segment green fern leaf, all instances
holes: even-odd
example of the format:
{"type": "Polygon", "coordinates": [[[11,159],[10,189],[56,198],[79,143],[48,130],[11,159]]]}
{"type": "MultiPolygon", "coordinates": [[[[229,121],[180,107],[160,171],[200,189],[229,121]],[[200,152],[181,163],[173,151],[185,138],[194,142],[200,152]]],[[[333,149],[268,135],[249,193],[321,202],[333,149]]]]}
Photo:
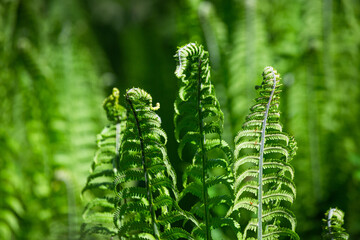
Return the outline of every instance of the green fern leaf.
{"type": "Polygon", "coordinates": [[[22,202],[21,193],[21,184],[23,181],[17,173],[18,170],[16,168],[14,159],[18,158],[18,156],[14,155],[16,148],[18,147],[11,137],[11,136],[7,134],[0,130],[0,144],[2,147],[0,150],[1,161],[0,162],[0,185],[1,183],[0,192],[1,197],[0,204],[0,239],[12,239],[16,237],[21,227],[20,219],[24,214],[24,207],[22,202]]]}
{"type": "Polygon", "coordinates": [[[291,211],[287,209],[293,202],[296,196],[296,189],[293,181],[294,175],[294,170],[289,163],[295,154],[296,150],[296,144],[293,138],[282,131],[282,126],[280,122],[279,100],[280,86],[280,75],[271,67],[266,67],[263,73],[263,81],[261,85],[257,87],[259,94],[255,104],[250,109],[250,113],[247,117],[242,129],[235,138],[235,149],[234,154],[236,159],[233,170],[235,177],[234,190],[235,188],[235,198],[233,207],[228,213],[231,217],[233,213],[238,213],[244,210],[257,214],[257,218],[248,219],[248,224],[244,230],[244,238],[254,238],[257,231],[257,239],[277,239],[281,236],[288,236],[295,240],[299,238],[295,232],[296,221],[294,216],[291,211]]]}
{"type": "Polygon", "coordinates": [[[166,240],[174,240],[182,238],[183,239],[194,239],[188,232],[181,228],[176,227],[172,227],[172,228],[165,231],[161,234],[161,239],[166,240]]]}
{"type": "Polygon", "coordinates": [[[335,208],[331,208],[326,212],[325,217],[325,219],[323,219],[323,227],[322,238],[325,240],[331,240],[340,239],[345,240],[349,239],[349,235],[347,234],[345,230],[342,226],[344,223],[344,212],[339,209],[335,208]]]}
{"type": "Polygon", "coordinates": [[[113,214],[115,207],[114,180],[115,174],[118,170],[119,162],[119,150],[122,133],[125,127],[125,108],[119,105],[118,101],[119,97],[119,93],[118,89],[114,88],[112,94],[104,101],[103,106],[106,112],[108,118],[112,123],[106,127],[104,129],[98,137],[98,149],[96,153],[91,167],[91,171],[86,184],[82,191],[83,195],[86,192],[90,192],[95,196],[92,200],[88,202],[84,210],[83,215],[84,222],[80,232],[83,239],[87,235],[91,235],[95,234],[100,235],[116,235],[116,230],[113,224],[113,214]]]}
{"type": "Polygon", "coordinates": [[[185,238],[192,239],[189,234],[184,230],[180,230],[173,226],[173,222],[177,224],[189,219],[193,222],[197,222],[190,214],[181,210],[177,204],[178,192],[176,188],[176,178],[175,173],[168,159],[165,145],[167,138],[166,134],[161,128],[161,121],[159,117],[155,112],[159,107],[159,105],[152,107],[152,97],[142,89],[134,88],[127,91],[126,95],[127,121],[122,141],[120,166],[114,182],[117,195],[117,207],[114,217],[114,222],[118,229],[118,236],[122,239],[174,239],[185,238]]]}
{"type": "Polygon", "coordinates": [[[205,239],[211,239],[211,230],[221,226],[218,224],[213,226],[212,222],[221,222],[225,215],[215,213],[218,206],[211,204],[211,198],[215,199],[222,192],[228,201],[218,201],[222,207],[229,208],[228,203],[232,201],[233,192],[231,187],[232,179],[230,165],[232,161],[233,155],[232,151],[228,145],[221,137],[224,119],[219,102],[216,97],[214,87],[210,80],[210,69],[208,52],[206,52],[202,46],[195,43],[191,43],[179,48],[175,56],[178,62],[175,74],[180,80],[180,87],[178,96],[175,102],[175,114],[174,118],[175,126],[175,137],[179,143],[178,152],[180,158],[184,160],[189,164],[184,174],[183,179],[184,190],[180,194],[180,203],[187,201],[189,194],[196,197],[196,202],[191,205],[187,204],[191,212],[196,215],[199,221],[203,223],[199,229],[194,229],[192,233],[205,239]],[[190,149],[192,159],[184,159],[183,152],[190,149]]]}

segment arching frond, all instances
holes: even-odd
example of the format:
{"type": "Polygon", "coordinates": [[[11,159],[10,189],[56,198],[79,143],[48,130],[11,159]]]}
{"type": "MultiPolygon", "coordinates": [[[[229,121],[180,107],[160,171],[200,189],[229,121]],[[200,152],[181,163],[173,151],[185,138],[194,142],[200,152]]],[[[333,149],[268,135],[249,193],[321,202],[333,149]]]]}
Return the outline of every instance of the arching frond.
{"type": "Polygon", "coordinates": [[[256,219],[248,219],[248,224],[244,231],[244,237],[255,237],[254,233],[257,233],[257,239],[276,239],[282,236],[288,236],[295,240],[299,238],[295,232],[296,221],[294,215],[288,208],[293,202],[296,196],[296,189],[293,181],[294,175],[294,171],[292,167],[289,163],[295,154],[296,148],[296,144],[294,138],[283,132],[281,124],[279,120],[280,113],[279,109],[280,77],[278,73],[271,67],[265,67],[263,74],[263,81],[261,85],[256,87],[260,96],[254,100],[257,102],[250,108],[250,114],[246,117],[246,121],[243,125],[243,130],[239,132],[235,139],[235,159],[234,168],[235,182],[234,186],[235,192],[235,199],[233,208],[229,212],[230,215],[243,209],[258,215],[256,219]]]}
{"type": "Polygon", "coordinates": [[[165,146],[166,136],[165,132],[161,128],[161,121],[159,116],[155,112],[159,107],[158,103],[154,108],[152,105],[152,97],[142,89],[134,88],[127,91],[126,96],[127,120],[126,129],[122,140],[121,151],[121,158],[119,167],[119,171],[116,176],[115,183],[117,198],[117,209],[114,215],[114,222],[118,229],[118,234],[121,239],[176,239],[183,238],[192,239],[189,233],[182,229],[173,226],[174,223],[188,219],[196,221],[191,215],[181,210],[177,204],[178,193],[176,187],[176,178],[175,173],[168,159],[165,146]]]}
{"type": "Polygon", "coordinates": [[[194,234],[206,239],[211,239],[211,230],[225,225],[230,226],[236,225],[231,218],[226,218],[225,214],[219,214],[216,208],[220,206],[228,210],[231,205],[233,196],[231,187],[232,179],[230,168],[233,153],[228,144],[220,137],[223,130],[223,112],[221,111],[219,102],[216,97],[214,87],[211,82],[210,77],[210,69],[208,52],[202,46],[195,43],[191,43],[179,48],[175,56],[178,63],[175,74],[180,80],[180,85],[179,94],[175,102],[175,114],[174,118],[175,126],[175,134],[176,138],[179,143],[178,152],[181,159],[189,163],[183,177],[184,181],[184,189],[180,195],[180,204],[188,199],[187,195],[189,194],[196,197],[196,201],[191,205],[187,204],[193,214],[195,214],[202,224],[201,229],[194,229],[194,234]],[[191,157],[187,159],[183,158],[183,152],[190,148],[191,157]],[[218,201],[220,196],[225,201],[218,201]]]}

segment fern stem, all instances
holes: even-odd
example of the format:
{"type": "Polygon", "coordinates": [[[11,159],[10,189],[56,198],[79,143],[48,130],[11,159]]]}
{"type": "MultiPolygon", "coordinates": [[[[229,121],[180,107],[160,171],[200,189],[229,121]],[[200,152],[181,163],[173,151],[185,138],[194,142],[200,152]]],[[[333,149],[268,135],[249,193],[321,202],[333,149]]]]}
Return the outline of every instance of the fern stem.
{"type": "MultiPolygon", "coordinates": [[[[335,209],[334,208],[330,208],[328,215],[327,223],[328,227],[329,235],[330,236],[332,236],[331,227],[331,220],[333,213],[335,209]]],[[[335,240],[333,239],[335,238],[331,237],[331,240],[335,240]]]]}
{"type": "Polygon", "coordinates": [[[198,115],[199,129],[201,137],[200,145],[202,154],[202,180],[203,192],[202,190],[203,195],[204,203],[205,229],[205,238],[207,239],[211,239],[210,228],[209,230],[210,222],[209,224],[208,204],[208,200],[206,182],[206,172],[207,166],[206,161],[207,163],[205,145],[206,141],[204,132],[203,127],[203,118],[202,114],[201,95],[201,74],[202,76],[201,69],[202,61],[200,57],[199,56],[198,73],[198,81],[197,92],[198,90],[197,99],[197,105],[198,115]]]}
{"type": "Polygon", "coordinates": [[[156,224],[155,215],[155,210],[153,206],[153,198],[151,190],[149,181],[149,177],[147,163],[145,157],[145,153],[144,142],[142,133],[139,120],[137,114],[135,110],[128,94],[127,93],[126,98],[126,99],[130,106],[132,112],[135,119],[139,137],[140,143],[141,152],[143,169],[144,172],[145,182],[147,193],[147,199],[149,203],[149,212],[150,210],[152,224],[155,237],[158,240],[160,239],[158,228],[156,224]]]}
{"type": "Polygon", "coordinates": [[[117,171],[119,166],[119,162],[120,156],[119,152],[120,146],[120,132],[121,128],[120,123],[117,123],[116,126],[116,139],[115,154],[116,154],[114,159],[113,162],[113,170],[116,175],[116,173],[117,171]]]}
{"type": "Polygon", "coordinates": [[[275,91],[276,85],[276,77],[274,71],[272,67],[270,67],[272,74],[274,83],[273,84],[272,90],[267,104],[263,122],[262,126],[261,137],[260,149],[259,166],[259,175],[258,179],[259,181],[258,186],[259,184],[258,193],[258,240],[262,240],[262,189],[263,165],[264,146],[265,140],[265,134],[267,119],[270,107],[271,102],[275,91]]]}

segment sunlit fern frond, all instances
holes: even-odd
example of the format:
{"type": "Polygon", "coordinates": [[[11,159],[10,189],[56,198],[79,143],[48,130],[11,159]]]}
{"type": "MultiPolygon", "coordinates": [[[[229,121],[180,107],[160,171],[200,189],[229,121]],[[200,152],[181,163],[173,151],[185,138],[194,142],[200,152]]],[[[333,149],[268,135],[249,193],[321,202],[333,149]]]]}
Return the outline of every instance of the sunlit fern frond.
{"type": "Polygon", "coordinates": [[[178,151],[179,157],[189,164],[183,176],[184,182],[184,190],[181,192],[180,199],[187,201],[187,195],[192,195],[197,199],[186,206],[190,207],[190,211],[197,216],[202,225],[201,229],[194,229],[194,233],[205,239],[211,239],[211,230],[215,229],[220,226],[227,226],[231,227],[236,231],[235,223],[231,218],[226,218],[219,208],[225,209],[229,209],[232,203],[231,172],[229,167],[232,160],[232,151],[226,142],[222,139],[221,134],[223,130],[223,115],[213,86],[210,80],[210,75],[209,56],[202,46],[195,43],[191,43],[179,48],[175,56],[178,62],[175,74],[180,80],[180,85],[179,94],[175,102],[175,136],[179,144],[178,151]],[[189,149],[190,154],[187,160],[182,153],[189,149]]]}
{"type": "Polygon", "coordinates": [[[258,232],[257,239],[276,239],[284,235],[295,239],[299,238],[295,232],[296,220],[294,215],[289,209],[296,196],[296,189],[293,181],[294,175],[294,168],[289,164],[296,152],[296,143],[294,138],[283,132],[280,120],[279,102],[280,96],[280,75],[271,67],[265,67],[263,74],[263,80],[260,86],[255,86],[260,95],[255,99],[255,104],[251,107],[250,111],[243,126],[243,130],[239,132],[235,139],[235,159],[234,168],[235,182],[234,186],[235,192],[235,198],[234,205],[229,213],[244,211],[249,211],[251,215],[244,233],[244,238],[249,237],[254,237],[256,234],[248,232],[258,232]]]}
{"type": "Polygon", "coordinates": [[[154,108],[152,105],[152,97],[142,89],[134,88],[127,91],[126,95],[127,121],[122,141],[121,150],[121,158],[119,167],[119,171],[116,176],[115,183],[117,195],[117,207],[114,217],[114,222],[118,229],[118,236],[122,239],[177,239],[181,238],[192,239],[189,233],[179,228],[173,227],[173,223],[186,220],[192,216],[179,209],[176,201],[178,195],[176,187],[176,178],[175,173],[170,164],[165,146],[167,139],[166,133],[162,130],[160,117],[155,112],[159,107],[158,103],[154,108]]]}
{"type": "Polygon", "coordinates": [[[323,220],[323,227],[322,238],[325,240],[345,240],[349,239],[349,234],[345,232],[347,231],[341,226],[344,224],[344,212],[339,209],[335,208],[331,208],[326,212],[325,217],[323,220]]]}
{"type": "Polygon", "coordinates": [[[123,132],[125,127],[125,122],[126,110],[118,103],[119,97],[119,93],[118,89],[114,88],[112,94],[104,101],[103,106],[106,112],[108,119],[111,123],[102,130],[101,134],[98,135],[98,142],[97,140],[98,149],[95,155],[86,184],[81,193],[91,192],[93,196],[91,200],[87,204],[84,210],[83,215],[84,222],[81,229],[81,238],[84,239],[88,235],[95,235],[99,236],[109,235],[113,236],[116,235],[116,229],[113,223],[113,215],[115,208],[114,179],[119,165],[119,149],[123,132]]]}

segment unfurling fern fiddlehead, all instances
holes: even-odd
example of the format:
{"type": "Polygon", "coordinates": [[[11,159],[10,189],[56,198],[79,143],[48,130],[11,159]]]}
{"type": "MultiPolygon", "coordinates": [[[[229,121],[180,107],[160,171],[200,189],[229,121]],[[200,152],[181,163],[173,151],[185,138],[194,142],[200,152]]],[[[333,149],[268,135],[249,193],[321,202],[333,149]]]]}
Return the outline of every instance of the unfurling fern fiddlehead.
{"type": "Polygon", "coordinates": [[[196,201],[191,207],[190,211],[195,214],[201,223],[201,228],[194,229],[194,234],[206,239],[211,239],[211,230],[225,226],[236,228],[233,220],[215,212],[215,208],[220,205],[228,210],[232,203],[232,196],[230,164],[232,160],[232,151],[226,142],[222,140],[221,135],[223,128],[223,115],[218,101],[216,97],[214,87],[211,83],[210,78],[210,70],[208,52],[204,51],[203,47],[194,43],[190,43],[180,48],[175,56],[178,61],[177,68],[175,74],[180,80],[180,88],[178,97],[175,103],[175,134],[176,138],[179,143],[178,152],[181,159],[184,148],[190,148],[192,159],[191,163],[186,169],[183,177],[184,181],[184,189],[181,193],[180,200],[184,199],[186,195],[190,194],[196,197],[196,201]]]}
{"type": "Polygon", "coordinates": [[[246,117],[246,121],[243,125],[243,130],[239,132],[235,139],[235,159],[234,168],[235,182],[234,186],[235,190],[235,198],[234,205],[228,215],[231,215],[241,209],[247,210],[258,216],[249,220],[244,232],[244,238],[249,237],[248,231],[257,231],[257,239],[276,239],[282,236],[287,236],[293,239],[300,239],[295,232],[296,220],[294,215],[288,208],[292,204],[296,194],[295,185],[293,181],[294,171],[289,162],[292,160],[296,152],[296,144],[295,139],[282,131],[282,126],[279,121],[280,115],[279,107],[280,77],[278,73],[271,67],[265,67],[263,74],[263,83],[255,88],[259,90],[259,95],[254,106],[250,109],[251,113],[246,117]]]}
{"type": "Polygon", "coordinates": [[[344,223],[344,212],[339,209],[335,208],[331,208],[326,212],[325,217],[325,219],[323,219],[323,229],[322,238],[325,240],[345,240],[349,239],[349,235],[347,234],[345,230],[342,226],[344,223]]]}
{"type": "Polygon", "coordinates": [[[176,176],[168,160],[165,144],[167,138],[166,134],[161,128],[161,122],[159,117],[155,112],[160,106],[152,107],[152,97],[146,92],[141,89],[133,88],[126,92],[127,122],[122,141],[120,167],[115,180],[115,184],[117,195],[117,209],[114,216],[114,221],[118,229],[118,234],[120,239],[176,239],[181,238],[192,239],[189,233],[180,228],[173,226],[173,223],[191,218],[190,215],[179,209],[176,200],[178,195],[176,187],[176,176]]]}
{"type": "Polygon", "coordinates": [[[103,106],[106,112],[108,119],[111,123],[103,129],[103,131],[98,136],[98,148],[91,167],[91,172],[82,193],[89,191],[95,195],[95,198],[88,202],[83,213],[84,223],[81,230],[81,238],[85,238],[88,235],[116,235],[116,229],[113,224],[113,215],[115,207],[114,180],[115,174],[119,166],[119,148],[121,141],[122,132],[124,131],[125,125],[126,109],[118,104],[119,98],[119,90],[114,87],[112,94],[104,101],[103,106]]]}

